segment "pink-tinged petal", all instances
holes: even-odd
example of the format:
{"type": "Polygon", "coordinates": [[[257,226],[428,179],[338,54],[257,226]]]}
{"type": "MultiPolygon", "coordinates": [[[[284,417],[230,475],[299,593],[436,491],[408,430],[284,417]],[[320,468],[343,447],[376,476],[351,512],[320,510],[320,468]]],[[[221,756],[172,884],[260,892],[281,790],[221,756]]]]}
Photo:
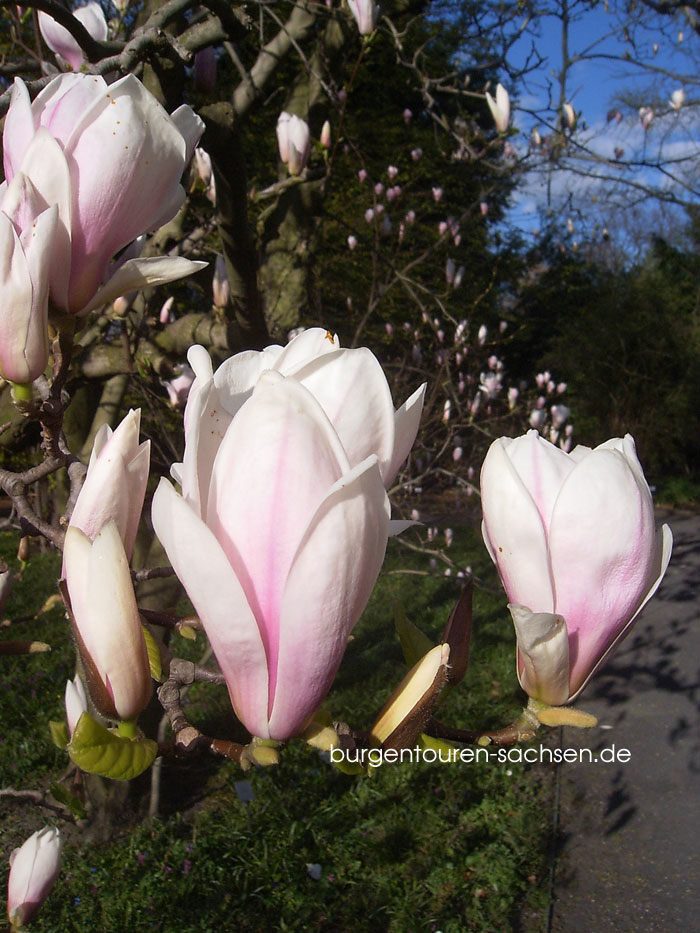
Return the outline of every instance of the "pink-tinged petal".
{"type": "Polygon", "coordinates": [[[188,360],[195,374],[195,380],[190,390],[184,414],[185,448],[183,463],[179,475],[183,496],[199,517],[206,517],[211,477],[215,458],[232,417],[222,406],[214,381],[211,359],[203,347],[193,345],[188,352],[188,360]]]}
{"type": "Polygon", "coordinates": [[[30,97],[25,83],[16,77],[12,89],[10,106],[6,115],[3,133],[3,159],[5,178],[8,183],[12,180],[15,172],[19,171],[22,160],[35,132],[35,126],[30,97]]]}
{"type": "Polygon", "coordinates": [[[241,586],[222,549],[213,534],[165,479],[161,479],[153,499],[152,513],[153,525],[173,567],[186,590],[204,627],[227,683],[232,704],[242,722],[253,735],[268,737],[268,684],[267,661],[258,626],[241,586]]]}
{"type": "Polygon", "coordinates": [[[174,218],[177,213],[185,201],[186,195],[185,189],[180,185],[176,185],[171,191],[166,193],[158,205],[158,210],[154,212],[153,217],[149,220],[148,225],[144,228],[149,232],[154,232],[174,218]]]}
{"type": "Polygon", "coordinates": [[[150,461],[150,440],[139,445],[140,410],[131,410],[125,417],[113,433],[107,425],[99,431],[96,438],[86,478],[77,500],[69,523],[81,529],[92,541],[103,526],[112,521],[117,525],[127,557],[131,557],[136,537],[147,484],[150,461]]]}
{"type": "Polygon", "coordinates": [[[84,314],[112,301],[124,294],[149,286],[164,284],[193,274],[206,267],[206,262],[189,260],[182,257],[148,257],[130,260],[120,267],[114,275],[98,290],[84,307],[74,306],[74,310],[84,314]]]}
{"type": "Polygon", "coordinates": [[[87,698],[85,688],[80,677],[77,674],[73,681],[67,680],[64,698],[66,717],[69,733],[72,736],[74,730],[82,714],[87,711],[87,698]]]}
{"type": "Polygon", "coordinates": [[[3,306],[0,315],[0,366],[4,378],[17,382],[26,382],[26,363],[24,355],[27,332],[32,313],[33,288],[27,262],[18,236],[11,221],[0,211],[0,287],[3,297],[3,306]]]}
{"type": "Polygon", "coordinates": [[[423,524],[419,521],[407,520],[390,520],[388,528],[388,533],[389,537],[397,536],[409,528],[421,525],[423,524]]]}
{"type": "Polygon", "coordinates": [[[555,502],[563,482],[575,467],[575,462],[563,451],[541,437],[537,431],[531,430],[525,435],[512,440],[506,449],[517,474],[536,505],[547,535],[555,502]]]}
{"type": "Polygon", "coordinates": [[[100,530],[92,543],[76,526],[69,526],[66,533],[64,555],[66,578],[76,625],[85,650],[109,696],[119,719],[135,719],[148,703],[152,689],[148,657],[127,560],[116,523],[111,522],[100,530]]]}
{"type": "Polygon", "coordinates": [[[394,449],[395,414],[387,379],[376,357],[366,347],[325,353],[295,371],[294,376],[316,397],[338,434],[352,465],[357,464],[373,453],[377,455],[382,476],[386,476],[394,449]]]}
{"type": "Polygon", "coordinates": [[[427,383],[418,388],[395,413],[395,433],[394,448],[390,462],[384,478],[387,489],[401,466],[407,458],[415,440],[420,423],[427,383]]]}
{"type": "Polygon", "coordinates": [[[313,396],[292,378],[285,378],[273,371],[262,375],[251,398],[245,403],[229,426],[214,463],[206,522],[220,543],[244,590],[258,623],[267,655],[272,691],[276,678],[281,603],[291,564],[305,530],[329,488],[351,467],[336,433],[313,396]]]}
{"type": "Polygon", "coordinates": [[[67,63],[73,71],[79,71],[84,61],[83,53],[78,43],[68,31],[48,14],[40,11],[38,15],[39,29],[46,44],[53,52],[67,63]]]}
{"type": "Polygon", "coordinates": [[[602,667],[620,642],[626,637],[641,611],[657,590],[666,571],[672,554],[673,538],[669,525],[663,525],[656,537],[654,553],[650,575],[650,587],[633,616],[614,639],[582,681],[571,680],[571,702],[577,698],[597,671],[602,667]]]}
{"type": "Polygon", "coordinates": [[[108,86],[102,76],[77,74],[63,74],[51,81],[37,96],[32,104],[35,127],[41,125],[47,128],[64,148],[78,125],[83,126],[86,117],[96,108],[98,112],[103,108],[108,86]]]}
{"type": "Polygon", "coordinates": [[[36,218],[47,206],[26,174],[20,171],[16,173],[9,185],[5,188],[0,204],[0,209],[12,222],[17,232],[21,236],[23,230],[28,230],[36,218]]]}
{"type": "Polygon", "coordinates": [[[52,827],[45,827],[28,838],[21,847],[11,853],[9,861],[11,867],[8,882],[8,896],[7,900],[8,916],[14,929],[20,929],[30,921],[49,894],[60,872],[61,856],[61,841],[59,831],[52,827]]]}
{"type": "Polygon", "coordinates": [[[185,164],[189,163],[195,149],[205,129],[205,125],[199,116],[187,105],[183,104],[171,114],[171,118],[180,133],[184,139],[186,144],[185,159],[185,164]]]}
{"type": "Polygon", "coordinates": [[[280,115],[277,122],[276,129],[280,158],[282,162],[287,163],[289,158],[288,141],[288,124],[291,119],[291,115],[284,110],[280,115]]]}
{"type": "Polygon", "coordinates": [[[61,309],[66,307],[68,287],[71,265],[71,185],[68,165],[59,145],[47,130],[40,127],[34,135],[21,161],[21,172],[29,178],[38,196],[45,206],[57,205],[58,221],[48,263],[49,269],[49,286],[53,300],[61,309]]]}
{"type": "Polygon", "coordinates": [[[640,481],[621,450],[598,448],[576,466],[561,488],[553,514],[549,540],[552,574],[556,584],[556,611],[565,617],[569,631],[572,686],[580,684],[641,603],[648,590],[654,555],[655,528],[651,495],[645,480],[640,481]]]}
{"type": "Polygon", "coordinates": [[[64,146],[75,195],[73,225],[73,263],[71,271],[70,304],[72,312],[84,308],[96,291],[110,258],[137,236],[163,222],[163,202],[169,202],[178,185],[185,164],[186,142],[165,110],[132,74],[108,87],[99,104],[90,108],[78,123],[64,146]],[[95,160],[95,149],[100,150],[100,158],[95,160]]]}
{"type": "Polygon", "coordinates": [[[569,697],[569,644],[566,622],[561,615],[549,613],[532,613],[526,606],[508,604],[515,627],[518,647],[517,672],[522,687],[529,696],[549,705],[564,705],[569,697]]]}
{"type": "Polygon", "coordinates": [[[29,382],[41,375],[47,366],[49,353],[48,326],[49,263],[58,227],[58,212],[55,204],[37,217],[33,224],[23,231],[21,238],[32,284],[32,307],[30,317],[25,323],[24,342],[24,358],[26,365],[25,382],[29,382]]]}
{"type": "Polygon", "coordinates": [[[220,403],[227,413],[233,417],[250,396],[262,372],[269,369],[277,369],[277,362],[283,348],[273,344],[262,351],[243,351],[224,361],[215,373],[214,378],[220,403]]]}
{"type": "Polygon", "coordinates": [[[94,40],[101,42],[106,40],[108,36],[108,25],[100,4],[95,1],[73,11],[73,15],[80,21],[94,40]]]}
{"type": "MultiPolygon", "coordinates": [[[[67,30],[46,13],[39,12],[38,16],[40,31],[46,43],[53,52],[69,63],[73,71],[79,71],[84,61],[84,56],[79,44],[67,30]]],[[[98,41],[104,41],[108,34],[108,26],[101,8],[98,3],[90,3],[73,11],[73,15],[85,28],[92,38],[98,41]]]]}
{"type": "Polygon", "coordinates": [[[294,375],[298,369],[317,357],[338,350],[339,344],[338,338],[323,328],[310,328],[303,331],[291,340],[280,355],[275,368],[285,375],[294,375]]]}
{"type": "Polygon", "coordinates": [[[552,612],[554,608],[554,595],[550,576],[545,529],[535,503],[518,475],[508,454],[508,448],[512,441],[507,438],[499,438],[490,447],[481,470],[481,490],[484,521],[482,529],[489,552],[493,557],[510,602],[530,606],[534,612],[552,612]]]}
{"type": "Polygon", "coordinates": [[[375,456],[370,457],[340,479],[330,490],[313,516],[295,555],[284,592],[280,623],[279,652],[276,685],[271,692],[273,704],[270,720],[270,736],[281,740],[298,733],[323,700],[336,674],[350,633],[365,607],[381,567],[386,547],[389,515],[388,502],[375,456]]]}

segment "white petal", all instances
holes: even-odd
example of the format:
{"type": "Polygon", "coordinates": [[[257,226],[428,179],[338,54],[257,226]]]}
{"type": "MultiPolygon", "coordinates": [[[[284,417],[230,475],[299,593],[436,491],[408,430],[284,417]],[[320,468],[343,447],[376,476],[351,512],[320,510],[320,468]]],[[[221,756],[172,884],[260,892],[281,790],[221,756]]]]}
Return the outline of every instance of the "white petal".
{"type": "Polygon", "coordinates": [[[80,314],[85,314],[103,305],[111,302],[123,294],[148,286],[160,285],[195,273],[207,266],[206,262],[188,260],[182,257],[150,257],[130,260],[122,266],[118,270],[97,292],[87,305],[80,310],[80,314]]]}
{"type": "Polygon", "coordinates": [[[519,655],[518,676],[523,689],[532,697],[550,705],[564,705],[569,697],[569,646],[566,622],[561,615],[549,613],[533,613],[525,606],[508,604],[516,631],[519,655]]]}

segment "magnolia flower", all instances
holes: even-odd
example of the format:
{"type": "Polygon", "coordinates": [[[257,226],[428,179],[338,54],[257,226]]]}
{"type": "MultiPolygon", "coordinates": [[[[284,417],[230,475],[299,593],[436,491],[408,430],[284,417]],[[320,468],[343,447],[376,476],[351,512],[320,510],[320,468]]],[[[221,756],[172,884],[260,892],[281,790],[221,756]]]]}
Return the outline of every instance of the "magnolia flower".
{"type": "Polygon", "coordinates": [[[175,368],[177,374],[174,379],[166,381],[162,381],[162,385],[166,388],[171,406],[175,408],[183,408],[185,407],[190,390],[195,378],[194,372],[188,364],[183,364],[175,368]]]}
{"type": "Polygon", "coordinates": [[[230,290],[225,259],[222,254],[217,253],[214,266],[214,272],[212,282],[212,294],[214,307],[221,309],[225,308],[229,302],[230,294],[230,290]]]}
{"type": "MultiPolygon", "coordinates": [[[[185,464],[175,472],[182,478],[182,497],[163,479],[153,499],[153,525],[204,626],[227,682],[233,708],[252,735],[282,740],[299,733],[323,699],[335,675],[351,631],[366,604],[382,563],[389,530],[389,509],[376,452],[365,456],[367,424],[333,424],[329,406],[342,422],[366,393],[377,401],[375,376],[366,387],[362,376],[375,370],[366,368],[316,329],[302,333],[284,351],[276,346],[259,354],[243,353],[226,362],[214,376],[208,354],[198,346],[189,355],[197,376],[185,414],[185,464]],[[309,361],[309,335],[318,355],[309,361]]],[[[367,415],[373,408],[359,405],[367,415]]]]}
{"type": "Polygon", "coordinates": [[[387,174],[390,180],[395,179],[399,172],[399,168],[393,165],[389,165],[387,169],[387,174]]]}
{"type": "Polygon", "coordinates": [[[10,870],[8,882],[8,897],[7,901],[8,919],[15,930],[21,928],[34,916],[49,894],[59,874],[61,858],[61,843],[59,831],[52,827],[45,827],[28,838],[21,847],[14,850],[10,856],[10,870]]]}
{"type": "Polygon", "coordinates": [[[531,697],[550,705],[560,705],[575,699],[655,592],[665,572],[671,554],[672,536],[667,525],[656,535],[652,498],[636,454],[632,436],[612,439],[593,450],[579,446],[568,455],[533,432],[515,439],[500,438],[491,445],[481,471],[484,540],[508,595],[518,641],[517,671],[522,686],[531,697]]]}
{"type": "Polygon", "coordinates": [[[337,433],[353,468],[373,453],[378,457],[380,474],[387,489],[410,450],[416,435],[422,410],[425,385],[421,387],[395,412],[386,377],[376,357],[366,348],[342,349],[337,338],[321,328],[309,328],[297,336],[285,347],[271,346],[262,351],[244,351],[225,361],[213,375],[209,354],[201,347],[192,347],[188,353],[188,359],[196,375],[185,414],[185,453],[183,463],[174,465],[172,474],[182,486],[183,496],[202,518],[206,517],[208,491],[214,460],[226,430],[252,392],[262,373],[272,369],[286,376],[292,376],[316,398],[337,433]]]}
{"type": "Polygon", "coordinates": [[[372,0],[348,0],[348,4],[351,12],[356,21],[360,35],[369,35],[375,30],[379,17],[379,6],[372,0]]]}
{"type": "Polygon", "coordinates": [[[496,398],[499,394],[502,388],[502,374],[493,372],[480,373],[480,382],[479,389],[490,399],[496,398]]]}
{"type": "Polygon", "coordinates": [[[528,420],[531,427],[536,430],[542,429],[546,421],[546,413],[542,408],[536,408],[531,411],[528,420]]]}
{"type": "Polygon", "coordinates": [[[85,481],[78,497],[65,538],[63,572],[70,603],[74,633],[86,674],[88,690],[95,705],[103,716],[114,719],[134,719],[149,701],[151,692],[150,669],[128,564],[135,542],[149,471],[150,441],[139,445],[140,410],[130,411],[114,432],[106,424],[97,432],[85,481]]]}
{"type": "Polygon", "coordinates": [[[127,558],[132,554],[144,499],[150,464],[150,440],[139,445],[140,410],[131,410],[114,431],[107,425],[103,425],[96,434],[86,477],[70,519],[70,525],[78,528],[92,541],[102,527],[113,520],[117,525],[127,558]]]}
{"type": "Polygon", "coordinates": [[[331,129],[330,124],[328,120],[326,120],[323,125],[321,132],[320,138],[320,142],[323,148],[330,149],[332,139],[331,138],[331,129]]]}
{"type": "Polygon", "coordinates": [[[574,108],[569,102],[565,102],[562,107],[562,111],[563,121],[567,127],[572,131],[576,128],[577,118],[574,108]]]}
{"type": "Polygon", "coordinates": [[[152,690],[149,661],[122,537],[115,521],[111,521],[100,529],[92,540],[73,524],[67,529],[64,547],[64,564],[65,584],[69,595],[73,632],[85,671],[88,689],[95,707],[106,718],[118,720],[134,720],[148,703],[152,690]]]}
{"type": "Polygon", "coordinates": [[[644,106],[639,108],[639,115],[640,121],[644,130],[648,129],[652,122],[655,116],[654,111],[651,107],[644,106]]]}
{"type": "Polygon", "coordinates": [[[405,108],[403,112],[403,118],[405,123],[408,124],[410,123],[413,117],[413,113],[410,108],[405,108]]]}
{"type": "Polygon", "coordinates": [[[213,168],[211,158],[207,151],[198,146],[194,150],[192,163],[197,174],[204,184],[208,189],[213,177],[213,168]]]}
{"type": "Polygon", "coordinates": [[[498,131],[503,133],[507,131],[510,120],[510,101],[508,93],[504,87],[499,83],[496,89],[496,98],[494,99],[488,91],[485,96],[495,124],[498,131]]]}
{"type": "Polygon", "coordinates": [[[74,730],[82,714],[87,711],[87,698],[85,688],[80,677],[77,674],[73,681],[68,680],[66,684],[65,695],[64,699],[67,723],[70,736],[72,736],[74,730]]]}
{"type": "Polygon", "coordinates": [[[170,296],[162,305],[159,314],[159,324],[166,325],[171,323],[175,320],[172,311],[174,303],[174,296],[170,296]]]}
{"type": "Polygon", "coordinates": [[[675,110],[680,110],[683,105],[685,101],[685,94],[684,89],[680,88],[673,91],[671,97],[670,102],[670,106],[675,110]]]}
{"type": "Polygon", "coordinates": [[[354,250],[358,244],[358,239],[352,234],[347,237],[347,243],[350,250],[354,250]]]}
{"type": "Polygon", "coordinates": [[[290,174],[295,176],[301,174],[307,163],[310,151],[310,131],[307,123],[297,116],[283,111],[278,118],[277,127],[277,135],[280,158],[287,166],[290,174]]]}
{"type": "MultiPolygon", "coordinates": [[[[47,45],[57,56],[68,64],[72,71],[79,71],[84,61],[84,54],[77,42],[69,32],[49,15],[40,11],[38,15],[39,28],[42,36],[47,45]]],[[[108,35],[108,26],[103,12],[99,3],[93,2],[73,10],[73,17],[81,23],[93,39],[100,42],[106,40],[108,35]]]]}
{"type": "Polygon", "coordinates": [[[28,177],[19,171],[5,189],[0,205],[0,289],[2,293],[2,305],[0,309],[0,370],[4,378],[15,383],[29,383],[41,375],[47,365],[49,352],[48,333],[48,302],[49,274],[54,258],[55,237],[58,221],[58,208],[54,205],[47,208],[28,177]]]}
{"type": "Polygon", "coordinates": [[[561,405],[552,405],[550,411],[553,427],[557,430],[563,427],[571,412],[567,406],[559,404],[561,405]]]}
{"type": "Polygon", "coordinates": [[[143,233],[157,228],[173,217],[186,196],[179,180],[204,126],[190,108],[183,105],[171,117],[132,74],[108,86],[99,75],[64,74],[52,80],[31,103],[27,87],[16,78],[2,136],[5,177],[9,186],[18,171],[27,175],[42,202],[58,206],[58,221],[53,244],[49,279],[51,300],[60,310],[71,313],[86,312],[147,284],[159,284],[191,273],[204,265],[176,257],[135,258],[109,266],[111,258],[143,233]]]}
{"type": "Polygon", "coordinates": [[[358,171],[358,179],[360,183],[364,183],[367,179],[368,175],[367,171],[363,168],[358,171]]]}

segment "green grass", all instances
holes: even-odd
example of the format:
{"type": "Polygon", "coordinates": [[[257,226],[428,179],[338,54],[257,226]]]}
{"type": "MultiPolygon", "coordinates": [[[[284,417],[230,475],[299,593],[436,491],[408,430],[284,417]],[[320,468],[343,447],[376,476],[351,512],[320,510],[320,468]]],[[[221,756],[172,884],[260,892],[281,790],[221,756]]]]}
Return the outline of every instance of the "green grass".
{"type": "MultiPolygon", "coordinates": [[[[86,831],[57,819],[68,841],[60,881],[31,928],[42,931],[173,931],[269,930],[380,931],[512,930],[526,901],[535,912],[544,910],[549,792],[541,773],[519,764],[416,763],[381,767],[371,777],[342,775],[309,746],[294,741],[282,750],[280,766],[243,773],[232,763],[207,757],[164,762],[160,818],[150,823],[145,817],[148,780],[134,781],[119,823],[105,843],[86,843],[86,831]],[[249,780],[255,799],[241,804],[234,783],[249,780]],[[321,865],[321,879],[310,878],[307,864],[321,865]]],[[[436,641],[460,589],[455,579],[385,573],[351,642],[325,709],[357,728],[366,728],[406,669],[393,628],[393,601],[400,598],[409,617],[436,641]]],[[[65,773],[67,759],[49,743],[46,719],[59,718],[65,677],[72,672],[72,652],[58,608],[45,621],[12,625],[12,637],[41,637],[55,645],[51,655],[3,659],[0,711],[5,728],[0,764],[3,785],[42,789],[65,773]]],[[[511,721],[523,704],[514,672],[514,640],[502,597],[483,547],[473,531],[457,530],[450,556],[459,565],[470,563],[491,589],[476,590],[471,669],[439,713],[444,722],[468,728],[495,727],[511,721]]],[[[203,731],[225,738],[240,738],[224,689],[198,684],[188,694],[188,715],[203,731]]],[[[13,616],[37,612],[59,571],[49,554],[30,560],[22,589],[5,610],[13,616]],[[27,587],[26,603],[14,602],[27,587]]],[[[6,853],[52,817],[32,804],[4,800],[2,838],[6,853]]],[[[386,568],[427,568],[427,560],[393,544],[386,568]]],[[[175,652],[199,659],[206,645],[201,634],[195,644],[175,637],[175,652]]]]}
{"type": "Polygon", "coordinates": [[[700,506],[700,476],[696,475],[667,477],[659,481],[654,492],[654,500],[657,505],[697,511],[700,506]]]}

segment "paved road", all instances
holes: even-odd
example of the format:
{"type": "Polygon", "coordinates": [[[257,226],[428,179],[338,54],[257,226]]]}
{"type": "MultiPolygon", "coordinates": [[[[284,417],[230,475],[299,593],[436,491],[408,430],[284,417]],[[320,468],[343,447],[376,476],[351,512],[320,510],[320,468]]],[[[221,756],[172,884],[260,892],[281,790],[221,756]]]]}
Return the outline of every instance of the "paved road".
{"type": "Polygon", "coordinates": [[[556,865],[551,929],[557,933],[647,933],[700,931],[700,515],[666,515],[675,535],[674,555],[662,585],[619,650],[577,703],[577,707],[592,712],[606,728],[585,732],[563,729],[563,745],[590,748],[595,756],[603,749],[628,749],[629,762],[565,764],[561,766],[559,821],[561,844],[556,865]]]}

